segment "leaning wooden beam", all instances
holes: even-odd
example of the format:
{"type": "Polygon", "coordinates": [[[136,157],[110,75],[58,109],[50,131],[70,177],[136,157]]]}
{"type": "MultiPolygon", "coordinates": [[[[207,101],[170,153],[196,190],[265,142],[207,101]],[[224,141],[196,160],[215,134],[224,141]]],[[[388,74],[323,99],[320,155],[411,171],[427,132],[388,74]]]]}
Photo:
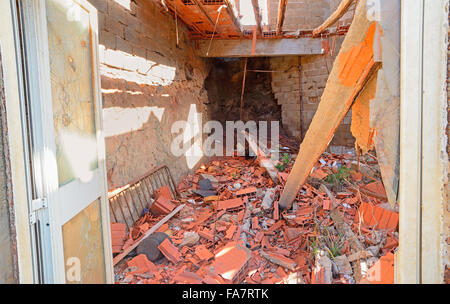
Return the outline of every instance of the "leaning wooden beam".
{"type": "Polygon", "coordinates": [[[146,232],[141,238],[137,240],[134,244],[127,248],[121,253],[114,257],[113,262],[113,266],[114,266],[119,262],[126,256],[144,240],[158,229],[166,222],[176,214],[182,209],[184,208],[185,204],[182,204],[175,209],[169,214],[166,216],[160,221],[146,232]]]}
{"type": "Polygon", "coordinates": [[[211,43],[211,47],[209,49],[210,40],[198,40],[198,46],[197,55],[201,57],[251,57],[266,56],[315,55],[322,54],[322,47],[320,39],[308,38],[299,38],[295,39],[260,39],[256,41],[254,54],[252,54],[252,40],[248,39],[236,40],[238,39],[226,40],[213,40],[211,43]]]}
{"type": "Polygon", "coordinates": [[[261,36],[262,34],[262,19],[258,0],[252,0],[252,4],[254,12],[256,24],[257,25],[258,35],[261,36]]]}
{"type": "Polygon", "coordinates": [[[288,2],[288,0],[280,0],[279,3],[278,11],[277,26],[276,35],[279,37],[282,31],[282,27],[284,22],[285,16],[286,7],[288,2]]]}
{"type": "Polygon", "coordinates": [[[354,0],[342,0],[338,7],[330,16],[327,20],[315,29],[313,31],[313,36],[315,37],[317,36],[340,19],[343,15],[347,12],[354,0]]]}
{"type": "Polygon", "coordinates": [[[215,22],[211,19],[206,10],[201,2],[202,1],[196,0],[192,0],[198,7],[199,9],[208,21],[212,26],[214,28],[215,26],[215,22]]]}
{"type": "Polygon", "coordinates": [[[299,150],[298,156],[287,181],[279,202],[281,208],[290,208],[299,190],[305,181],[313,167],[332,139],[335,131],[347,113],[356,98],[364,88],[367,82],[379,68],[379,64],[374,62],[373,55],[373,44],[375,36],[376,24],[369,21],[366,17],[366,0],[361,0],[358,5],[353,22],[342,45],[339,55],[336,59],[318,108],[315,114],[299,150]]]}

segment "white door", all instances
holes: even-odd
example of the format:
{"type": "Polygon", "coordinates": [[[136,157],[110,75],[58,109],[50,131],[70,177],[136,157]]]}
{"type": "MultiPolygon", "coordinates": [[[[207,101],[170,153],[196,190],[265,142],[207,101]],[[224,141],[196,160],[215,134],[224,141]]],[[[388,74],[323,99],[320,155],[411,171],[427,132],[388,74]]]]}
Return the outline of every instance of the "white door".
{"type": "Polygon", "coordinates": [[[32,153],[33,171],[38,197],[47,202],[47,208],[42,209],[37,215],[49,229],[41,229],[43,244],[43,263],[47,273],[45,282],[66,283],[111,283],[113,278],[105,164],[104,141],[102,133],[100,84],[98,62],[97,11],[85,0],[27,0],[22,2],[23,28],[26,44],[26,55],[29,83],[29,96],[33,138],[32,153]]]}

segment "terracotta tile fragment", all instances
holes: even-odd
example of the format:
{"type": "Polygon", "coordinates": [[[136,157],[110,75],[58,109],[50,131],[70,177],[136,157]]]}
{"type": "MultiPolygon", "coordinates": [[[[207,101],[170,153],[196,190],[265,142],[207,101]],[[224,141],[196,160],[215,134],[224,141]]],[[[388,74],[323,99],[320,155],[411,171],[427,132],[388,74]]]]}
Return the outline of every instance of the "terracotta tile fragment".
{"type": "Polygon", "coordinates": [[[168,185],[164,186],[155,190],[155,195],[154,193],[155,199],[157,199],[161,196],[163,196],[169,200],[173,200],[174,198],[170,189],[168,185]]]}
{"type": "Polygon", "coordinates": [[[233,225],[229,227],[225,235],[225,238],[228,239],[232,239],[233,236],[237,228],[237,226],[233,225]]]}
{"type": "Polygon", "coordinates": [[[223,278],[231,281],[234,283],[240,283],[247,274],[246,271],[248,267],[248,263],[251,257],[251,252],[246,248],[242,246],[238,243],[230,242],[221,250],[215,255],[215,260],[212,265],[216,273],[220,274],[223,278]]]}
{"type": "Polygon", "coordinates": [[[363,224],[374,227],[375,229],[379,229],[396,230],[398,226],[399,217],[397,212],[394,212],[377,206],[371,205],[373,204],[363,202],[360,206],[359,211],[356,215],[355,219],[357,223],[360,220],[359,215],[361,215],[361,219],[363,224]]]}
{"type": "Polygon", "coordinates": [[[268,260],[273,263],[291,270],[294,270],[296,266],[296,262],[280,254],[270,252],[266,252],[262,251],[260,253],[262,257],[266,258],[268,260]]]}
{"type": "Polygon", "coordinates": [[[139,254],[139,255],[135,257],[127,262],[128,267],[135,267],[138,269],[133,272],[136,273],[140,273],[157,270],[156,269],[156,265],[152,263],[152,262],[148,260],[145,254],[139,254]]]}
{"type": "Polygon", "coordinates": [[[367,275],[367,279],[370,283],[375,284],[394,284],[394,255],[390,252],[379,259],[369,270],[367,275]]]}
{"type": "Polygon", "coordinates": [[[111,233],[112,251],[113,253],[117,253],[121,252],[121,250],[125,242],[126,238],[126,225],[122,223],[111,223],[111,233]]]}
{"type": "Polygon", "coordinates": [[[196,256],[201,260],[208,260],[214,257],[214,255],[203,245],[198,245],[200,246],[196,246],[195,251],[196,256]]]}
{"type": "Polygon", "coordinates": [[[256,187],[251,187],[243,189],[237,191],[236,194],[236,196],[241,196],[248,195],[256,193],[257,189],[256,187]]]}
{"type": "Polygon", "coordinates": [[[216,208],[216,210],[230,210],[242,208],[244,203],[242,199],[240,198],[234,198],[236,199],[232,199],[221,201],[215,202],[214,204],[216,208]]]}
{"type": "Polygon", "coordinates": [[[174,204],[167,198],[163,195],[159,195],[159,196],[153,203],[150,207],[150,211],[155,214],[158,215],[164,215],[168,214],[174,210],[176,206],[175,204],[174,204]]]}
{"type": "Polygon", "coordinates": [[[177,248],[172,244],[168,238],[167,237],[158,247],[158,248],[165,257],[170,261],[175,264],[181,261],[181,256],[177,248]]]}

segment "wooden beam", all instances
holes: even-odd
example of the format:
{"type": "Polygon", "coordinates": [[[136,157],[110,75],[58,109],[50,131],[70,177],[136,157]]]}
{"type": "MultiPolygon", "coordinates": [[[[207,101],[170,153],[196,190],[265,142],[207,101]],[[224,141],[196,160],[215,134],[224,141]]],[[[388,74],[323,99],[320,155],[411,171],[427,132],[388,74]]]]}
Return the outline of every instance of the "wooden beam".
{"type": "Polygon", "coordinates": [[[240,23],[236,16],[234,12],[235,10],[234,1],[233,3],[229,0],[224,0],[224,3],[226,6],[227,11],[234,24],[236,29],[241,35],[242,37],[242,31],[240,23]]]}
{"type": "Polygon", "coordinates": [[[118,263],[134,249],[145,239],[155,232],[157,230],[165,223],[170,219],[182,209],[185,207],[185,204],[181,204],[183,205],[180,205],[169,214],[167,215],[160,221],[152,227],[132,245],[125,249],[124,251],[113,258],[113,266],[114,266],[118,263]]]}
{"type": "Polygon", "coordinates": [[[198,28],[193,22],[188,19],[177,10],[175,8],[176,3],[174,4],[173,4],[168,1],[164,1],[164,3],[167,7],[169,9],[174,13],[174,17],[175,19],[175,15],[189,27],[199,34],[204,35],[206,34],[198,28]]]}
{"type": "Polygon", "coordinates": [[[354,0],[342,0],[338,7],[330,16],[326,21],[315,29],[313,31],[313,36],[315,37],[317,36],[340,19],[347,11],[350,7],[354,0]]]}
{"type": "Polygon", "coordinates": [[[336,59],[318,108],[315,114],[299,150],[298,156],[287,181],[279,202],[280,207],[289,209],[301,187],[319,158],[333,138],[335,131],[362,90],[370,79],[379,68],[380,64],[373,61],[373,44],[377,27],[375,23],[368,20],[366,16],[366,0],[360,0],[353,22],[342,45],[339,55],[336,59]]]}
{"type": "Polygon", "coordinates": [[[308,38],[300,38],[296,39],[261,39],[256,41],[254,54],[252,56],[252,40],[248,39],[218,40],[212,40],[210,49],[207,55],[210,41],[208,40],[198,40],[199,46],[196,54],[201,57],[253,57],[264,56],[315,55],[322,54],[322,47],[320,39],[308,38]]]}
{"type": "Polygon", "coordinates": [[[258,0],[252,0],[252,4],[254,12],[258,33],[259,36],[262,36],[262,20],[261,13],[258,0]]]}
{"type": "Polygon", "coordinates": [[[281,35],[282,31],[282,27],[284,22],[285,16],[286,7],[288,2],[288,0],[280,0],[279,2],[278,13],[277,26],[276,35],[279,36],[281,35]]]}
{"type": "Polygon", "coordinates": [[[202,3],[198,0],[192,0],[198,7],[199,9],[208,21],[212,26],[214,29],[215,25],[215,21],[212,20],[208,14],[202,3]]]}

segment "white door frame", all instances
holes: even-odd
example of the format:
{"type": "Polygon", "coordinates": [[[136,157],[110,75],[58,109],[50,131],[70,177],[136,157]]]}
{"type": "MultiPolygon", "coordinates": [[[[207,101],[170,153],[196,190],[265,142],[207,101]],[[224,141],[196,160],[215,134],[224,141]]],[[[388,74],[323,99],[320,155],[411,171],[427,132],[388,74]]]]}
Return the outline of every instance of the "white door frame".
{"type": "Polygon", "coordinates": [[[401,12],[401,79],[400,134],[399,227],[399,249],[396,260],[396,283],[442,283],[444,274],[445,238],[443,218],[446,206],[445,185],[447,181],[448,157],[446,150],[447,142],[446,130],[447,122],[447,92],[446,88],[447,72],[448,1],[449,0],[403,0],[401,12]]]}
{"type": "Polygon", "coordinates": [[[25,139],[26,131],[23,118],[23,108],[22,87],[20,83],[21,74],[19,61],[21,60],[17,54],[16,26],[17,20],[14,11],[14,6],[13,1],[0,1],[0,10],[2,17],[2,24],[0,27],[0,46],[2,57],[3,79],[5,92],[5,102],[7,126],[8,131],[7,134],[8,145],[4,148],[9,150],[9,159],[11,167],[11,176],[13,208],[13,212],[14,226],[16,231],[17,251],[18,272],[19,283],[35,283],[33,269],[34,269],[32,252],[30,227],[29,222],[29,208],[28,206],[29,196],[27,180],[28,179],[26,166],[27,160],[25,152],[25,139]]]}
{"type": "MultiPolygon", "coordinates": [[[[97,183],[88,184],[88,188],[77,180],[61,187],[58,186],[58,178],[56,166],[54,130],[53,123],[52,95],[50,80],[50,69],[48,45],[45,0],[22,0],[25,17],[25,32],[28,33],[27,48],[31,55],[27,56],[28,66],[33,67],[34,74],[30,76],[30,85],[32,93],[30,97],[33,120],[33,131],[36,145],[32,161],[42,174],[37,178],[41,198],[48,200],[48,218],[50,225],[50,233],[44,239],[44,243],[50,244],[45,248],[47,256],[51,260],[51,274],[48,274],[48,281],[56,283],[66,283],[66,278],[63,248],[62,225],[98,198],[100,199],[106,283],[113,283],[112,251],[111,247],[109,209],[107,198],[105,155],[102,118],[101,111],[102,107],[100,85],[98,50],[98,22],[96,9],[85,0],[70,0],[80,5],[90,12],[92,32],[92,74],[94,81],[93,87],[96,111],[95,119],[98,156],[98,167],[94,172],[97,183]],[[72,197],[71,201],[60,202],[60,198],[68,191],[72,193],[77,193],[76,197],[72,197]],[[80,205],[81,200],[84,204],[80,205]]],[[[69,197],[65,195],[65,201],[69,197]]]]}

